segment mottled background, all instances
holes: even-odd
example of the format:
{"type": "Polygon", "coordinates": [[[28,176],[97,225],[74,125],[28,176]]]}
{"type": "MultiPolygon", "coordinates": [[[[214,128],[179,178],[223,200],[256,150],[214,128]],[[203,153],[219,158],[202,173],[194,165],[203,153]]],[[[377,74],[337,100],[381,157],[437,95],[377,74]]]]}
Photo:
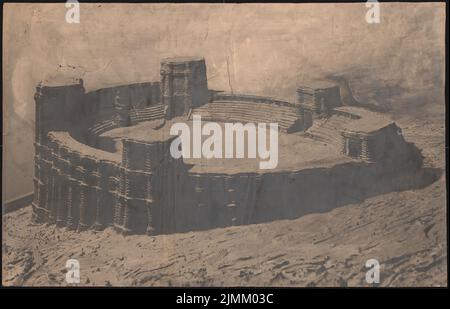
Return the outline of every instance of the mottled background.
{"type": "Polygon", "coordinates": [[[293,100],[296,86],[306,79],[317,77],[343,77],[349,84],[357,100],[387,107],[396,117],[403,114],[430,115],[444,114],[444,45],[445,3],[381,3],[381,24],[369,24],[365,21],[366,7],[362,4],[207,4],[174,5],[170,4],[81,4],[80,24],[66,24],[64,4],[5,4],[4,9],[3,40],[3,113],[4,117],[3,180],[3,201],[32,191],[33,161],[34,107],[33,96],[36,84],[41,80],[57,76],[83,77],[87,90],[140,81],[159,80],[159,62],[162,57],[200,55],[206,58],[210,88],[230,90],[229,78],[234,91],[273,96],[293,100]]]}

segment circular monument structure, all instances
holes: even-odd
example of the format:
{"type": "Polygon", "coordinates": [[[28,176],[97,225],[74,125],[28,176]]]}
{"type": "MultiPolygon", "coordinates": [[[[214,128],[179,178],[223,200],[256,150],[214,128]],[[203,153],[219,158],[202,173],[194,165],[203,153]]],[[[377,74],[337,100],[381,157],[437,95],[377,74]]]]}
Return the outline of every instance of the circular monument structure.
{"type": "Polygon", "coordinates": [[[49,222],[72,229],[102,229],[112,225],[117,231],[127,234],[135,233],[160,234],[255,223],[297,217],[308,213],[325,211],[385,191],[387,185],[395,187],[394,183],[409,181],[411,175],[420,171],[422,164],[420,152],[404,140],[400,129],[388,116],[357,106],[343,106],[338,86],[321,82],[298,86],[296,102],[290,102],[265,97],[221,92],[208,89],[205,59],[197,57],[164,59],[161,63],[160,81],[126,85],[85,92],[82,79],[60,84],[44,82],[36,87],[35,190],[33,205],[33,220],[37,222],[49,222]],[[174,158],[170,152],[171,143],[178,137],[170,133],[173,123],[184,123],[191,129],[194,116],[200,116],[203,123],[214,122],[223,127],[228,123],[255,124],[277,123],[278,127],[277,146],[278,163],[274,169],[260,169],[256,158],[174,158]]]}

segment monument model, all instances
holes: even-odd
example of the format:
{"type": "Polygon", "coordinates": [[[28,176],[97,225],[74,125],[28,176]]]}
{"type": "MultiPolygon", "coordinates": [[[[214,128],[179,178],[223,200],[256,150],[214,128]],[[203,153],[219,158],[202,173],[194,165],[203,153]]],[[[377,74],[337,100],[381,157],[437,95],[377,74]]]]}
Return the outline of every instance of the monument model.
{"type": "Polygon", "coordinates": [[[174,58],[161,61],[160,81],[127,85],[85,92],[82,79],[58,84],[46,81],[37,86],[35,95],[36,109],[35,162],[33,221],[41,223],[52,223],[72,229],[101,229],[110,226],[125,234],[136,233],[160,234],[255,223],[298,216],[309,213],[326,211],[331,205],[338,206],[383,190],[383,184],[406,180],[406,174],[418,171],[422,168],[422,158],[419,151],[405,141],[398,126],[385,115],[362,107],[342,105],[339,86],[318,82],[298,87],[296,103],[264,97],[220,92],[208,89],[205,59],[201,58],[174,58]],[[247,159],[218,160],[174,159],[170,154],[170,145],[175,137],[168,133],[172,122],[191,122],[193,115],[200,115],[203,121],[253,123],[278,123],[280,132],[280,162],[274,170],[262,170],[247,159]]]}

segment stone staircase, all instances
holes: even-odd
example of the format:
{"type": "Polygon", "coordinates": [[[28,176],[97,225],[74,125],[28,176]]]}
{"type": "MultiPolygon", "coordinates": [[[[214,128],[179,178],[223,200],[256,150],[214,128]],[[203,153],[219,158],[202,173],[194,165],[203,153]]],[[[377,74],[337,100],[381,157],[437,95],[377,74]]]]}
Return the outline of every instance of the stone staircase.
{"type": "MultiPolygon", "coordinates": [[[[145,108],[132,110],[129,112],[130,120],[130,125],[134,125],[140,122],[153,120],[163,118],[164,116],[164,107],[161,103],[157,105],[152,106],[145,108]]],[[[118,125],[113,119],[109,119],[95,124],[89,128],[89,132],[97,137],[103,133],[118,127],[118,125]]]]}
{"type": "Polygon", "coordinates": [[[349,122],[349,118],[336,115],[334,115],[328,118],[319,119],[315,119],[313,125],[307,130],[305,135],[312,138],[316,140],[327,144],[331,146],[340,147],[341,143],[341,132],[345,124],[349,122]]]}
{"type": "Polygon", "coordinates": [[[295,107],[271,104],[253,102],[231,101],[214,101],[193,110],[189,118],[192,119],[193,115],[200,115],[203,120],[223,122],[259,123],[278,123],[279,129],[282,131],[289,132],[294,130],[300,118],[298,111],[295,107]]]}
{"type": "Polygon", "coordinates": [[[90,128],[89,127],[89,132],[92,134],[97,136],[100,135],[105,132],[118,127],[115,121],[111,119],[109,119],[96,124],[90,128]]]}
{"type": "Polygon", "coordinates": [[[153,120],[163,118],[164,116],[164,105],[162,104],[159,104],[145,108],[133,110],[129,113],[130,117],[131,125],[134,125],[140,122],[153,120]]]}

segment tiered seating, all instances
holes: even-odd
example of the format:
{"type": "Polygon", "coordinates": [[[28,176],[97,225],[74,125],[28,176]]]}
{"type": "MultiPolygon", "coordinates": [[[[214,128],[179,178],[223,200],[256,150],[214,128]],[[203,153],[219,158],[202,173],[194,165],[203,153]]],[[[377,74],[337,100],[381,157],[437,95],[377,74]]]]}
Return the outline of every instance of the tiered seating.
{"type": "Polygon", "coordinates": [[[330,116],[332,117],[321,119],[316,119],[311,127],[307,130],[306,135],[314,139],[325,143],[330,145],[339,147],[341,142],[341,133],[340,133],[343,129],[345,124],[349,122],[350,118],[337,115],[330,116]]]}
{"type": "Polygon", "coordinates": [[[89,128],[89,131],[93,134],[98,136],[99,135],[105,132],[117,127],[117,125],[114,121],[110,119],[111,120],[106,120],[102,122],[95,124],[93,127],[89,128]]]}
{"type": "Polygon", "coordinates": [[[278,123],[280,130],[288,132],[296,125],[300,118],[298,110],[292,106],[279,105],[253,102],[233,101],[214,101],[193,110],[190,116],[191,120],[193,115],[200,115],[203,121],[204,120],[224,122],[261,123],[278,123]]]}
{"type": "Polygon", "coordinates": [[[130,120],[132,125],[136,124],[140,122],[153,120],[163,118],[164,116],[164,106],[163,104],[160,104],[149,107],[130,111],[129,116],[130,114],[130,120]]]}
{"type": "MultiPolygon", "coordinates": [[[[129,111],[130,125],[134,125],[140,122],[153,120],[163,118],[164,116],[164,107],[161,103],[147,108],[137,109],[129,111]]],[[[118,127],[118,125],[113,119],[109,119],[98,123],[89,128],[89,132],[97,137],[103,133],[118,127]]]]}

